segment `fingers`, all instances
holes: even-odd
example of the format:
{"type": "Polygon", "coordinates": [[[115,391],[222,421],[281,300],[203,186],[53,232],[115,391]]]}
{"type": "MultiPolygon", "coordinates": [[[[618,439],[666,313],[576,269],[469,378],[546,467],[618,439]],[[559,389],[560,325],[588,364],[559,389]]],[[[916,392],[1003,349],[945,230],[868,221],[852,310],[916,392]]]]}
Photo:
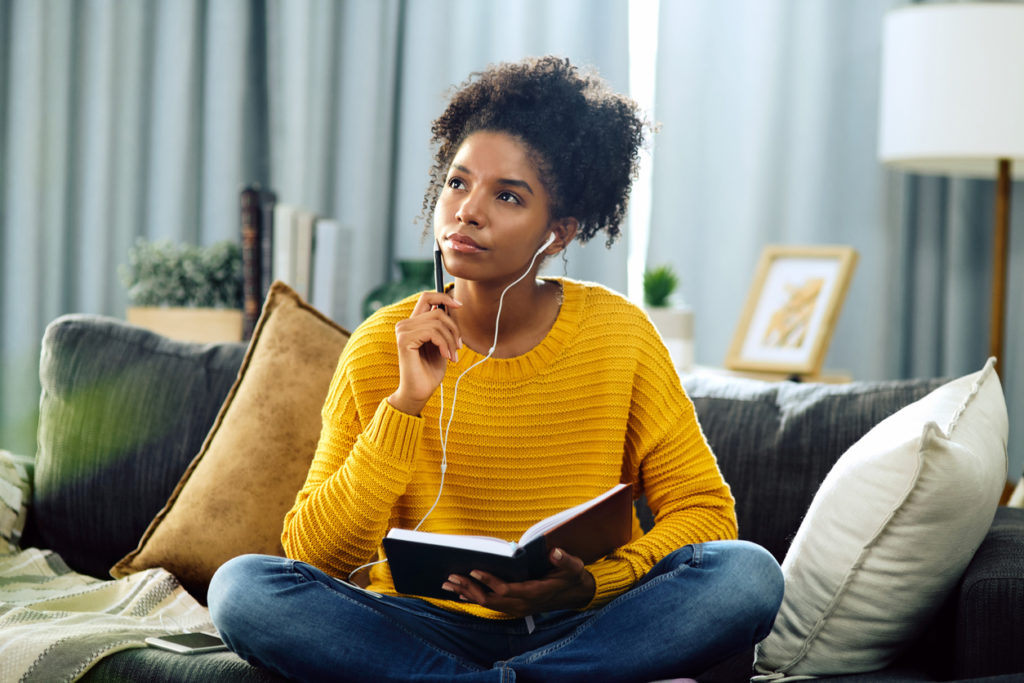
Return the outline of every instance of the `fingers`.
{"type": "Polygon", "coordinates": [[[449,361],[457,362],[457,352],[462,346],[457,325],[441,310],[434,310],[398,322],[395,327],[396,337],[399,352],[408,351],[418,351],[429,352],[434,350],[426,347],[436,347],[436,351],[449,361]]]}
{"type": "Polygon", "coordinates": [[[491,574],[481,571],[472,571],[469,576],[451,575],[443,585],[444,590],[451,592],[454,599],[473,603],[514,616],[524,616],[557,609],[571,609],[583,607],[591,601],[595,588],[594,580],[581,559],[559,549],[554,549],[549,556],[554,567],[544,578],[520,582],[507,582],[491,574]]]}
{"type": "Polygon", "coordinates": [[[399,386],[387,400],[394,408],[412,415],[418,415],[444,377],[447,362],[458,362],[458,352],[462,344],[457,324],[445,311],[437,308],[440,303],[454,309],[462,306],[461,302],[446,294],[435,292],[425,292],[418,299],[409,317],[396,323],[395,328],[396,347],[398,354],[399,386]]]}
{"type": "Polygon", "coordinates": [[[478,570],[474,570],[469,575],[479,583],[469,582],[472,593],[486,599],[492,596],[499,598],[508,595],[510,588],[516,584],[510,584],[491,574],[478,570]],[[486,590],[480,585],[486,586],[486,590]]]}
{"type": "Polygon", "coordinates": [[[488,596],[487,590],[480,585],[486,585],[491,591],[495,590],[484,580],[501,582],[494,577],[483,572],[474,571],[470,574],[475,581],[461,575],[451,575],[443,585],[444,590],[454,593],[456,598],[462,601],[471,602],[482,605],[486,605],[488,596]]]}
{"type": "Polygon", "coordinates": [[[550,562],[558,569],[564,570],[574,574],[579,574],[583,571],[585,564],[581,558],[568,554],[558,547],[551,551],[549,558],[550,562]]]}
{"type": "Polygon", "coordinates": [[[441,305],[448,307],[457,308],[461,307],[462,303],[449,294],[431,291],[425,291],[419,298],[411,314],[413,316],[426,312],[441,305]]]}
{"type": "Polygon", "coordinates": [[[443,585],[444,589],[453,593],[453,599],[476,604],[514,616],[523,616],[537,612],[534,606],[536,599],[533,594],[535,589],[528,585],[536,582],[508,583],[486,572],[472,570],[470,577],[451,575],[443,585]]]}
{"type": "Polygon", "coordinates": [[[458,328],[454,320],[437,306],[443,305],[455,308],[463,306],[460,302],[447,294],[430,291],[422,293],[409,317],[395,326],[400,350],[404,348],[410,350],[418,349],[428,343],[433,344],[445,358],[453,362],[457,361],[457,350],[462,346],[458,328]]]}
{"type": "Polygon", "coordinates": [[[449,361],[457,362],[457,353],[462,345],[458,326],[444,311],[434,309],[423,311],[398,322],[395,326],[396,341],[401,363],[402,355],[408,360],[420,354],[427,354],[423,359],[429,361],[431,353],[435,352],[449,361]]]}

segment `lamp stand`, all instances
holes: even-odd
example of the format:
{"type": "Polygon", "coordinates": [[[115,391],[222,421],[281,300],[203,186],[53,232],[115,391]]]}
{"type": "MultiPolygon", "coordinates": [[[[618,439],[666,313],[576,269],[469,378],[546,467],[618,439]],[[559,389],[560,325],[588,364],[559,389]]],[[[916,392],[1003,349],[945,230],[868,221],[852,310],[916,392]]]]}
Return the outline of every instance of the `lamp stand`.
{"type": "MultiPolygon", "coordinates": [[[[993,251],[993,273],[992,306],[990,325],[990,355],[996,358],[995,368],[998,375],[1003,364],[1003,348],[1007,275],[1007,265],[1010,213],[1011,163],[1009,159],[999,159],[998,168],[993,251]]],[[[1015,488],[1014,483],[1008,480],[999,501],[999,505],[1006,505],[1011,498],[1017,499],[1019,491],[1024,496],[1024,477],[1015,488]]]]}
{"type": "Polygon", "coordinates": [[[992,306],[990,324],[990,355],[996,358],[996,372],[1003,366],[1003,342],[1004,338],[1008,248],[1010,213],[1010,193],[1011,163],[1010,159],[999,159],[998,164],[997,190],[995,208],[995,224],[993,248],[993,271],[992,306]]]}

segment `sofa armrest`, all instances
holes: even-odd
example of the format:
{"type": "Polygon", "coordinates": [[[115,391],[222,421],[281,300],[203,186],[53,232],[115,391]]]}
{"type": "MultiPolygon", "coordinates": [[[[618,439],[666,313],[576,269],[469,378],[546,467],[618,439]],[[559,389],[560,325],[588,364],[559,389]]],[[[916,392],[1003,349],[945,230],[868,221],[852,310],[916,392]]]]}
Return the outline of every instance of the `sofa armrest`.
{"type": "Polygon", "coordinates": [[[997,675],[1024,671],[1024,650],[1019,646],[1024,640],[1024,509],[1003,507],[998,509],[991,528],[965,572],[959,588],[956,624],[956,676],[963,678],[997,675]]]}

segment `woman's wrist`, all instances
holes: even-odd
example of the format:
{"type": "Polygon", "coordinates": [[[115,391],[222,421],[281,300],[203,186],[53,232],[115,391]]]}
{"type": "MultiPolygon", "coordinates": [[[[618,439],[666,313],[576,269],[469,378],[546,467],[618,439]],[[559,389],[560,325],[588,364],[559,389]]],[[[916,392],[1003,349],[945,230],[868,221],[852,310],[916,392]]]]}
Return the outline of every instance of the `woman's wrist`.
{"type": "Polygon", "coordinates": [[[590,605],[593,600],[596,593],[596,581],[593,576],[588,570],[584,569],[580,577],[581,580],[579,584],[573,591],[572,599],[573,605],[572,609],[583,609],[590,605]]]}
{"type": "Polygon", "coordinates": [[[418,401],[410,399],[404,396],[397,391],[390,395],[387,399],[388,404],[393,408],[399,411],[412,416],[418,417],[426,403],[425,401],[418,401]]]}

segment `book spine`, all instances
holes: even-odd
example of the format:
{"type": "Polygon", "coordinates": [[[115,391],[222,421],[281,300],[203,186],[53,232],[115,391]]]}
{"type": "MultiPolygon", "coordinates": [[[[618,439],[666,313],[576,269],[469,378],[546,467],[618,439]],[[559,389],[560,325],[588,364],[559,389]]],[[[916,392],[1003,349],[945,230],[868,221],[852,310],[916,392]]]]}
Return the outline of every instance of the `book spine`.
{"type": "Polygon", "coordinates": [[[273,245],[274,223],[274,207],[276,203],[276,194],[270,190],[265,190],[260,193],[260,249],[261,281],[260,285],[261,293],[261,301],[265,301],[273,280],[273,245]]]}
{"type": "Polygon", "coordinates": [[[314,231],[314,248],[310,302],[313,306],[336,322],[345,325],[348,319],[346,305],[350,295],[349,276],[351,269],[348,258],[351,251],[351,231],[335,220],[321,218],[316,221],[314,231]]]}
{"type": "Polygon", "coordinates": [[[316,217],[312,212],[301,210],[296,213],[293,249],[293,287],[300,297],[307,301],[310,299],[314,246],[314,225],[316,217]]]}
{"type": "Polygon", "coordinates": [[[273,279],[282,281],[290,286],[294,286],[294,267],[293,262],[295,230],[294,219],[295,209],[289,205],[279,203],[274,206],[274,230],[272,238],[273,268],[273,279]]]}
{"type": "Polygon", "coordinates": [[[250,339],[262,307],[261,284],[261,266],[259,190],[254,187],[246,187],[241,191],[240,198],[241,224],[241,237],[243,272],[243,340],[250,339]]]}

